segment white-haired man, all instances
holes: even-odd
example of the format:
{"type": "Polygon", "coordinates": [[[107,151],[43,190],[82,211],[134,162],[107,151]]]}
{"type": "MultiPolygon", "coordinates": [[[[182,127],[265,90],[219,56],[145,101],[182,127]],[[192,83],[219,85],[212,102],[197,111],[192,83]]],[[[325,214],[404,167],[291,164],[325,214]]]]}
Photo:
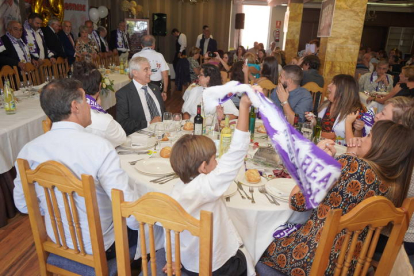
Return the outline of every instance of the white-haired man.
{"type": "Polygon", "coordinates": [[[48,27],[43,27],[41,28],[43,32],[43,33],[47,48],[53,53],[55,58],[59,57],[66,58],[66,55],[61,41],[59,38],[58,34],[59,32],[62,28],[61,24],[59,20],[55,18],[51,18],[48,23],[48,27]]]}

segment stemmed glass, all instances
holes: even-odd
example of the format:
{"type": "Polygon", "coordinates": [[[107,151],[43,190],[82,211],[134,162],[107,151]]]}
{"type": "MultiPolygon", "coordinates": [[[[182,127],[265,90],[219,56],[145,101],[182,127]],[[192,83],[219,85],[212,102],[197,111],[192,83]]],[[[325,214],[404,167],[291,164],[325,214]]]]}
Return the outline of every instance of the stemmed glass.
{"type": "Polygon", "coordinates": [[[304,122],[302,126],[302,127],[301,131],[303,136],[308,139],[310,140],[312,139],[313,129],[312,124],[309,122],[304,122]]]}
{"type": "Polygon", "coordinates": [[[180,131],[181,129],[182,114],[180,113],[174,113],[172,119],[175,125],[176,129],[176,131],[180,131]]]}

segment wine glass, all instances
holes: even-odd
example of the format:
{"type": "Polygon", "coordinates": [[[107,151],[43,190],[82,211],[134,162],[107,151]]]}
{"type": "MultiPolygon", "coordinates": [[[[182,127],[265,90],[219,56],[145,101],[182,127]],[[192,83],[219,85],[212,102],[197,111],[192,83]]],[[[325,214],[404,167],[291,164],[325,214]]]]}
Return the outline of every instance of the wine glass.
{"type": "Polygon", "coordinates": [[[176,131],[180,131],[181,129],[182,114],[180,113],[174,113],[172,119],[175,124],[176,128],[176,131]]]}
{"type": "Polygon", "coordinates": [[[20,84],[20,89],[24,95],[25,91],[26,93],[25,85],[24,81],[21,81],[20,84]]]}
{"type": "Polygon", "coordinates": [[[302,130],[301,128],[302,135],[306,138],[310,140],[312,139],[313,130],[312,125],[310,122],[304,122],[302,125],[302,130]]]}

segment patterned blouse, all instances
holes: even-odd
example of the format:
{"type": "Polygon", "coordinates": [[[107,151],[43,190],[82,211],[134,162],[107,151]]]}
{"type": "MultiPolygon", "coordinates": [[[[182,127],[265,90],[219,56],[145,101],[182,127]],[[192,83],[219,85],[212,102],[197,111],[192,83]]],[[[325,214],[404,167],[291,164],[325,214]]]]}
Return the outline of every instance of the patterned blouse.
{"type": "MultiPolygon", "coordinates": [[[[329,104],[324,115],[321,120],[322,126],[322,132],[333,132],[333,127],[337,117],[334,117],[330,118],[330,109],[332,105],[333,104],[329,104]]],[[[360,114],[357,119],[361,118],[362,113],[364,113],[367,111],[365,107],[363,105],[363,108],[359,110],[359,114],[360,114]]],[[[345,120],[345,119],[346,118],[342,119],[345,120]]]]}
{"type": "MultiPolygon", "coordinates": [[[[338,157],[338,161],[341,163],[342,169],[340,178],[317,208],[313,210],[308,221],[297,230],[286,237],[274,240],[269,246],[259,261],[285,274],[291,276],[302,276],[309,275],[320,237],[322,232],[326,217],[330,209],[342,209],[344,214],[348,213],[359,203],[365,199],[377,195],[383,196],[388,192],[389,186],[381,181],[367,162],[350,155],[344,154],[338,157]]],[[[330,260],[325,275],[333,275],[336,261],[339,255],[339,250],[344,239],[345,230],[335,237],[333,249],[330,256],[330,260]]],[[[303,195],[300,191],[291,197],[291,205],[298,211],[305,211],[305,200],[303,195]]],[[[348,275],[352,275],[358,257],[367,231],[365,230],[360,235],[348,275]]]]}
{"type": "Polygon", "coordinates": [[[81,39],[79,38],[77,41],[75,48],[76,55],[77,54],[83,57],[87,63],[92,61],[92,54],[96,53],[98,52],[98,48],[95,42],[96,41],[94,41],[90,39],[86,43],[81,39]],[[83,55],[83,53],[86,53],[86,55],[83,55]]]}
{"type": "Polygon", "coordinates": [[[187,59],[188,59],[190,66],[190,76],[192,84],[195,80],[196,80],[198,76],[196,74],[194,70],[195,68],[199,68],[200,66],[199,62],[192,57],[188,57],[187,59]]]}

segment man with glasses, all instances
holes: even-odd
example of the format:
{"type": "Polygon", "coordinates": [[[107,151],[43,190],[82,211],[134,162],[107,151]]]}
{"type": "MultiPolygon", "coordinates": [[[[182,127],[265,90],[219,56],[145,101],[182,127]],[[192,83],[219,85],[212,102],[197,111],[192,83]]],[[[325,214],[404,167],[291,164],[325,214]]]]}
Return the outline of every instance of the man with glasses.
{"type": "Polygon", "coordinates": [[[360,91],[375,92],[390,92],[393,87],[393,77],[385,72],[388,72],[389,65],[388,61],[382,60],[377,65],[376,70],[372,73],[367,73],[361,76],[359,80],[359,85],[360,91]]]}

